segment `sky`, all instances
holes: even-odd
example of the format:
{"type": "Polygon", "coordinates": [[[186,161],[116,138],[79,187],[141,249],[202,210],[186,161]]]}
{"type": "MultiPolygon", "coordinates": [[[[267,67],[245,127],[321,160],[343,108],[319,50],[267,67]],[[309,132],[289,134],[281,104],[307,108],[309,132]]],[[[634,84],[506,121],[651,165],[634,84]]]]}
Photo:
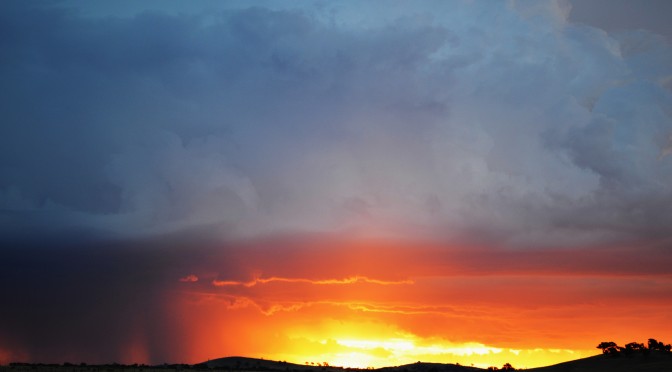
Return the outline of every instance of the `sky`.
{"type": "Polygon", "coordinates": [[[62,1],[0,1],[0,250],[0,362],[193,363],[230,355],[358,367],[397,365],[418,361],[532,367],[593,355],[600,341],[642,342],[651,337],[668,342],[672,333],[672,26],[667,20],[672,4],[666,0],[504,1],[466,0],[406,2],[402,1],[62,1]]]}

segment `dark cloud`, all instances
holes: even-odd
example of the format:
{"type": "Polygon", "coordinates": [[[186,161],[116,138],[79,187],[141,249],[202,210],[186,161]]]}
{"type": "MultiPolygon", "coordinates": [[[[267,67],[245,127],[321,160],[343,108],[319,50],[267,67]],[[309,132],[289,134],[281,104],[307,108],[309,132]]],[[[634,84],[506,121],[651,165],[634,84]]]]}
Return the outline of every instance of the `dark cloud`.
{"type": "Polygon", "coordinates": [[[142,9],[117,17],[94,16],[66,1],[63,6],[9,2],[2,4],[1,114],[4,122],[0,130],[0,219],[3,231],[83,230],[116,236],[152,235],[205,227],[226,236],[247,236],[279,230],[356,231],[374,234],[470,236],[516,246],[590,244],[601,241],[654,236],[668,239],[672,213],[661,206],[671,197],[672,165],[667,151],[671,129],[670,49],[659,36],[645,31],[610,32],[567,21],[568,8],[564,2],[450,5],[441,3],[415,7],[398,1],[375,13],[372,4],[326,4],[317,2],[291,8],[234,5],[200,13],[142,9]]]}
{"type": "MultiPolygon", "coordinates": [[[[187,351],[180,347],[184,321],[175,311],[174,299],[182,284],[187,285],[194,281],[187,274],[197,268],[204,271],[213,270],[207,259],[214,252],[212,242],[188,235],[130,241],[116,240],[104,240],[78,235],[60,234],[37,238],[15,237],[0,240],[3,248],[0,252],[0,294],[5,300],[0,311],[0,349],[10,354],[3,356],[3,363],[14,361],[113,363],[150,362],[154,363],[181,362],[188,359],[187,351]],[[190,283],[180,283],[178,279],[186,276],[190,283]]],[[[217,270],[228,271],[225,259],[217,258],[217,270]]],[[[219,252],[220,257],[227,257],[227,250],[219,252]]]]}
{"type": "MultiPolygon", "coordinates": [[[[109,247],[91,246],[91,242],[70,242],[61,235],[56,242],[34,241],[30,243],[5,241],[10,248],[2,249],[2,296],[7,299],[0,311],[3,319],[2,348],[14,352],[13,360],[36,360],[48,362],[78,361],[84,357],[88,362],[106,363],[124,358],[124,345],[129,343],[135,327],[141,332],[149,332],[160,341],[157,332],[162,327],[161,294],[157,294],[156,288],[161,280],[153,268],[157,264],[144,261],[139,253],[128,255],[109,247]]],[[[152,350],[158,353],[161,345],[155,345],[158,350],[152,350]]]]}

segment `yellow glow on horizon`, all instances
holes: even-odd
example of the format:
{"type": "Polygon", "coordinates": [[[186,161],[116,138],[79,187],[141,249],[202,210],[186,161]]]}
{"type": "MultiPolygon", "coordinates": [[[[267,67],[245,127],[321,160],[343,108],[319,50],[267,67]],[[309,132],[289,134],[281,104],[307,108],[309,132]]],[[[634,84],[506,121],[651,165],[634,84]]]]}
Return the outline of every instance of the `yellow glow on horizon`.
{"type": "Polygon", "coordinates": [[[372,366],[376,364],[376,358],[366,353],[360,352],[352,352],[346,353],[335,354],[332,360],[331,365],[337,366],[341,366],[347,368],[366,368],[372,366]]]}
{"type": "MultiPolygon", "coordinates": [[[[482,259],[538,262],[540,256],[520,257],[491,250],[419,246],[412,249],[398,249],[354,242],[296,251],[285,260],[277,257],[272,249],[238,249],[230,260],[234,262],[249,262],[249,268],[239,274],[215,275],[194,270],[197,282],[176,281],[184,289],[170,305],[180,304],[174,319],[185,319],[184,336],[206,341],[194,344],[183,353],[194,362],[229,355],[239,355],[304,364],[365,368],[406,365],[420,362],[502,367],[507,362],[518,368],[540,367],[596,355],[595,346],[604,338],[623,343],[663,334],[669,330],[668,315],[659,309],[669,307],[671,300],[653,296],[672,289],[670,278],[643,279],[612,276],[543,274],[513,271],[498,275],[476,275],[474,264],[482,259]],[[653,294],[644,301],[632,301],[628,295],[611,290],[620,286],[647,288],[653,294]],[[624,322],[645,315],[650,323],[624,322]]],[[[551,259],[559,259],[559,252],[542,252],[551,259]]],[[[594,257],[586,252],[588,261],[594,257]]]]}
{"type": "Polygon", "coordinates": [[[376,368],[405,365],[419,362],[430,363],[460,364],[467,366],[471,365],[481,368],[492,366],[500,367],[507,362],[518,368],[532,368],[552,365],[597,354],[591,350],[564,350],[560,352],[543,349],[503,349],[498,353],[490,352],[483,354],[476,353],[459,355],[450,353],[447,349],[443,354],[423,355],[421,349],[406,353],[393,352],[385,349],[359,349],[355,351],[343,352],[329,352],[318,354],[308,354],[304,357],[296,355],[277,354],[264,356],[265,359],[276,360],[284,360],[298,364],[312,363],[318,365],[325,362],[332,366],[348,368],[376,368]]]}
{"type": "Polygon", "coordinates": [[[372,349],[381,348],[391,350],[396,352],[403,351],[408,351],[414,349],[414,345],[412,341],[398,339],[382,340],[349,340],[336,340],[337,343],[343,345],[354,348],[367,349],[372,349]]]}
{"type": "MultiPolygon", "coordinates": [[[[597,350],[589,349],[578,350],[528,347],[524,345],[509,347],[475,341],[450,341],[450,328],[445,336],[424,336],[401,327],[396,322],[384,322],[362,313],[349,313],[347,307],[328,304],[319,304],[288,312],[282,312],[261,316],[258,320],[265,323],[262,327],[278,326],[272,330],[266,328],[260,332],[272,332],[259,347],[261,351],[250,356],[273,360],[280,360],[303,365],[328,365],[348,368],[376,368],[412,364],[418,362],[456,364],[486,368],[490,366],[500,367],[508,362],[517,368],[529,368],[545,366],[598,354],[597,350]]],[[[260,342],[259,337],[247,342],[260,342]]],[[[245,311],[241,308],[235,311],[245,311]]]]}
{"type": "Polygon", "coordinates": [[[485,345],[477,343],[465,343],[457,345],[446,345],[434,344],[423,346],[416,345],[412,339],[402,339],[372,340],[369,339],[365,340],[336,340],[336,343],[353,348],[357,348],[365,350],[380,349],[387,350],[394,355],[402,357],[405,355],[433,355],[450,354],[462,356],[477,355],[484,355],[490,353],[496,354],[502,352],[502,348],[489,347],[485,345]]]}
{"type": "Polygon", "coordinates": [[[311,363],[319,366],[326,362],[331,366],[350,368],[377,368],[410,364],[418,362],[470,365],[482,368],[493,366],[501,367],[504,363],[510,363],[517,368],[531,368],[555,364],[597,354],[592,350],[529,349],[514,349],[494,347],[475,342],[453,343],[443,340],[425,340],[413,335],[386,339],[360,338],[352,338],[324,339],[314,342],[316,349],[303,348],[304,355],[265,355],[264,359],[285,360],[298,364],[311,363]]]}

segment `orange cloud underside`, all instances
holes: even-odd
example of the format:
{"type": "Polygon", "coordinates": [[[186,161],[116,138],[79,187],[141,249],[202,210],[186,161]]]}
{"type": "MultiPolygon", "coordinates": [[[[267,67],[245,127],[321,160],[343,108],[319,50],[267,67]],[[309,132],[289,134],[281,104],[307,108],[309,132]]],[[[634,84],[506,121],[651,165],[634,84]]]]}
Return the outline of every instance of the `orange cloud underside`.
{"type": "Polygon", "coordinates": [[[241,355],[301,363],[309,362],[358,367],[396,365],[421,361],[500,366],[507,362],[519,367],[535,367],[596,354],[595,344],[607,339],[623,343],[653,337],[664,339],[672,333],[672,278],[665,271],[669,264],[655,249],[641,248],[630,260],[631,266],[619,264],[629,253],[624,249],[612,248],[610,257],[598,248],[582,250],[513,251],[472,248],[457,249],[422,244],[370,242],[318,241],[300,242],[276,241],[227,249],[206,267],[195,267],[181,278],[194,276],[200,280],[175,280],[176,288],[167,306],[178,323],[184,345],[176,358],[196,362],[227,355],[241,355]]]}

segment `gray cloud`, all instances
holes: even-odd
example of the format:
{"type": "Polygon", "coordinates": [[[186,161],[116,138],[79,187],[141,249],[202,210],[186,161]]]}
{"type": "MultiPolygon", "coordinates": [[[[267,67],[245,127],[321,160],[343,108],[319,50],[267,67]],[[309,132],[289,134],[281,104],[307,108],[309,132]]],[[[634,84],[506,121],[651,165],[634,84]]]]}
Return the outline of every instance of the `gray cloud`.
{"type": "Polygon", "coordinates": [[[672,11],[672,4],[664,0],[648,0],[644,3],[633,2],[626,0],[581,0],[571,2],[570,20],[591,25],[605,30],[609,32],[616,32],[626,30],[648,30],[666,37],[668,43],[672,43],[672,27],[667,20],[666,14],[672,11]]]}
{"type": "Polygon", "coordinates": [[[123,17],[93,17],[60,7],[36,7],[8,1],[0,15],[0,83],[2,87],[0,139],[0,222],[4,232],[25,229],[89,229],[115,235],[154,234],[207,226],[225,235],[251,235],[281,230],[358,231],[369,234],[427,235],[484,239],[512,245],[556,245],[597,243],[612,239],[671,239],[672,212],[664,206],[672,199],[672,158],[666,155],[672,130],[671,51],[660,36],[644,31],[611,33],[567,20],[568,9],[563,2],[519,2],[494,5],[477,2],[431,3],[421,6],[394,2],[377,14],[366,4],[311,3],[302,9],[236,8],[193,14],[150,11],[123,17]]]}

